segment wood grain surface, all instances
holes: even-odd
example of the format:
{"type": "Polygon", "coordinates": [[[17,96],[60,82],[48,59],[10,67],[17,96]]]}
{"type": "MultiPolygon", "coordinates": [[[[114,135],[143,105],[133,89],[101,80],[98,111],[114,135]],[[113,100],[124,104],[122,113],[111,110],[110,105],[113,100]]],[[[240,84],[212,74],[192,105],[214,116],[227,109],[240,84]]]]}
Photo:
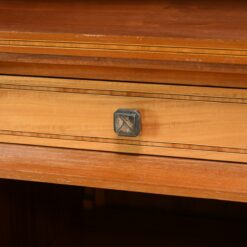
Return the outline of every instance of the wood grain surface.
{"type": "Polygon", "coordinates": [[[64,41],[74,40],[77,41],[83,36],[89,41],[94,35],[99,36],[98,43],[102,40],[106,40],[105,36],[129,38],[141,43],[143,38],[146,43],[145,38],[160,38],[166,40],[173,39],[177,39],[180,44],[187,45],[193,47],[192,43],[184,43],[184,41],[194,41],[202,44],[207,40],[213,46],[217,46],[214,42],[219,44],[224,41],[219,47],[222,49],[227,47],[236,48],[235,45],[240,44],[246,48],[245,42],[247,38],[246,27],[246,1],[241,0],[233,1],[226,0],[212,1],[201,1],[185,0],[179,1],[157,0],[151,1],[147,0],[141,1],[137,0],[117,2],[113,0],[95,0],[87,1],[73,0],[69,2],[64,0],[58,1],[54,0],[50,1],[10,0],[1,0],[0,14],[0,29],[3,37],[20,37],[25,34],[28,37],[35,37],[38,42],[42,36],[50,37],[54,40],[60,40],[55,37],[63,37],[64,41]]]}
{"type": "Polygon", "coordinates": [[[247,162],[247,138],[246,119],[247,91],[239,89],[232,89],[143,84],[95,81],[64,79],[38,78],[26,77],[0,76],[0,109],[2,118],[0,122],[0,141],[4,142],[85,149],[170,156],[242,162],[247,162]],[[120,108],[140,110],[142,121],[142,131],[139,137],[119,137],[115,134],[113,126],[113,113],[120,108]]]}
{"type": "Polygon", "coordinates": [[[246,1],[239,0],[234,2],[221,0],[216,3],[212,1],[163,1],[159,0],[151,1],[129,1],[117,2],[112,0],[72,1],[37,1],[33,2],[29,0],[19,1],[2,1],[0,3],[0,59],[4,66],[0,66],[0,73],[27,75],[27,69],[35,75],[105,79],[110,80],[127,80],[138,81],[142,79],[151,82],[186,84],[221,85],[236,87],[246,87],[247,58],[246,1]],[[15,55],[15,60],[10,62],[10,56],[15,55]],[[49,67],[49,63],[53,65],[53,69],[49,67]],[[64,69],[65,64],[70,66],[64,69]],[[244,76],[239,79],[239,74],[244,76]],[[190,78],[186,73],[190,72],[190,78]],[[37,66],[32,66],[35,62],[37,66]],[[196,72],[195,76],[192,72],[196,72]]]}
{"type": "Polygon", "coordinates": [[[106,80],[125,81],[154,83],[165,84],[173,84],[211,86],[242,88],[247,88],[247,77],[245,73],[246,69],[238,65],[231,66],[223,65],[219,68],[217,64],[202,64],[185,62],[181,63],[172,63],[168,61],[164,63],[160,62],[156,62],[155,64],[143,61],[142,63],[133,59],[122,60],[105,58],[99,59],[81,57],[55,56],[27,54],[0,53],[0,73],[7,75],[43,76],[48,77],[95,79],[106,80]]]}
{"type": "Polygon", "coordinates": [[[225,200],[240,201],[247,202],[247,167],[243,164],[182,159],[144,156],[140,155],[129,155],[123,154],[89,151],[39,147],[16,145],[0,144],[0,177],[3,178],[74,185],[143,192],[205,198],[211,198],[225,200]]]}

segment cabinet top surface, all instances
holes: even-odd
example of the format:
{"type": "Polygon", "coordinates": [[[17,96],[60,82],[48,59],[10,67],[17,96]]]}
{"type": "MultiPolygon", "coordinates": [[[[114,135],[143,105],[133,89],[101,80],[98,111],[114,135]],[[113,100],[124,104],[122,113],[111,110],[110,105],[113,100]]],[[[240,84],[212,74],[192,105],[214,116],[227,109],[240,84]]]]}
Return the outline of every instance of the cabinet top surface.
{"type": "Polygon", "coordinates": [[[246,41],[247,37],[247,2],[239,0],[237,1],[205,1],[177,0],[173,1],[165,0],[141,0],[143,1],[135,0],[116,1],[110,0],[94,0],[88,1],[72,0],[68,1],[62,0],[58,1],[52,0],[48,1],[12,0],[0,0],[0,29],[1,33],[25,33],[25,32],[37,34],[47,33],[60,34],[71,34],[71,38],[77,35],[99,35],[122,36],[147,37],[190,39],[199,39],[229,41],[246,41]]]}

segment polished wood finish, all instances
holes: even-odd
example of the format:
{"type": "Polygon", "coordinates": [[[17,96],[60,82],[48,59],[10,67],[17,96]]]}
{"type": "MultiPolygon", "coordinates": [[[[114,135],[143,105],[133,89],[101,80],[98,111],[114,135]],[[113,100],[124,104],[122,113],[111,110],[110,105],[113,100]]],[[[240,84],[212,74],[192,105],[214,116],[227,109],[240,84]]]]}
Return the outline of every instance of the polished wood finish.
{"type": "Polygon", "coordinates": [[[5,74],[38,75],[80,78],[89,78],[113,80],[122,80],[155,82],[164,83],[214,85],[237,87],[246,87],[247,44],[246,39],[246,2],[241,0],[235,1],[225,1],[221,0],[216,3],[212,1],[146,1],[129,1],[117,2],[112,0],[96,1],[84,1],[74,0],[69,3],[65,1],[3,1],[0,4],[0,59],[3,64],[0,68],[0,72],[5,74]],[[14,61],[10,61],[12,56],[16,57],[14,61]],[[186,75],[190,74],[191,79],[186,75]]]}
{"type": "Polygon", "coordinates": [[[106,35],[119,36],[149,37],[155,37],[185,39],[188,38],[195,40],[201,39],[229,41],[242,41],[247,38],[246,29],[246,2],[241,0],[236,1],[220,0],[216,2],[210,1],[196,1],[191,0],[169,1],[154,0],[154,1],[145,0],[141,1],[135,0],[127,0],[119,2],[111,0],[96,0],[86,1],[72,0],[69,2],[65,0],[55,1],[39,1],[24,0],[20,1],[16,0],[1,0],[1,22],[0,26],[1,32],[15,32],[9,35],[15,36],[19,33],[31,33],[28,35],[38,35],[47,34],[56,35],[65,34],[62,39],[72,39],[69,37],[86,34],[106,36],[106,35]]]}
{"type": "Polygon", "coordinates": [[[243,0],[198,0],[69,0],[0,0],[0,187],[0,246],[8,247],[105,246],[217,246],[240,246],[245,240],[247,197],[247,35],[247,2],[243,0]],[[118,108],[136,109],[142,114],[142,129],[140,137],[121,137],[114,134],[113,115],[118,108]]]}
{"type": "MultiPolygon", "coordinates": [[[[121,65],[115,60],[110,62],[109,59],[99,60],[79,58],[68,61],[68,57],[58,57],[38,55],[39,56],[22,54],[0,53],[0,73],[10,75],[43,76],[47,77],[78,78],[84,78],[106,80],[127,81],[152,83],[169,84],[196,85],[226,87],[246,88],[247,82],[247,76],[244,74],[237,74],[239,66],[231,69],[227,65],[220,71],[226,71],[226,73],[222,72],[218,72],[211,66],[207,66],[207,68],[197,67],[197,71],[191,67],[183,69],[185,67],[181,65],[181,69],[173,70],[175,66],[166,64],[158,69],[152,69],[152,66],[143,69],[142,66],[134,67],[137,65],[136,60],[133,64],[130,59],[126,61],[121,65]]],[[[188,65],[186,62],[184,65],[188,65]]]]}
{"type": "Polygon", "coordinates": [[[63,1],[0,0],[0,107],[1,111],[0,132],[0,143],[13,143],[13,146],[2,144],[1,169],[1,177],[56,183],[60,183],[168,194],[185,195],[199,197],[246,201],[245,170],[243,163],[247,162],[246,132],[247,36],[246,1],[196,1],[140,0],[124,1],[102,0],[80,1],[81,0],[63,1]],[[143,131],[141,136],[134,139],[117,137],[113,132],[112,121],[112,113],[120,107],[139,108],[143,116],[143,131]],[[186,160],[168,158],[125,155],[99,152],[18,146],[14,143],[80,149],[101,150],[131,153],[228,161],[240,163],[222,163],[214,161],[186,160]],[[85,160],[77,160],[77,155],[85,160]]]}
{"type": "Polygon", "coordinates": [[[3,178],[23,180],[62,184],[74,185],[143,192],[184,196],[247,202],[247,167],[243,164],[205,161],[182,159],[123,154],[89,151],[52,148],[37,147],[17,145],[1,144],[0,147],[1,154],[0,159],[0,177],[3,178]]]}
{"type": "Polygon", "coordinates": [[[113,82],[39,78],[0,76],[0,83],[0,110],[3,117],[0,123],[1,142],[41,145],[109,151],[196,158],[243,162],[247,162],[247,151],[246,112],[247,94],[245,90],[235,89],[226,89],[160,85],[136,84],[113,82]],[[142,131],[139,137],[118,137],[114,131],[113,124],[113,114],[118,108],[136,109],[141,113],[142,131]]]}

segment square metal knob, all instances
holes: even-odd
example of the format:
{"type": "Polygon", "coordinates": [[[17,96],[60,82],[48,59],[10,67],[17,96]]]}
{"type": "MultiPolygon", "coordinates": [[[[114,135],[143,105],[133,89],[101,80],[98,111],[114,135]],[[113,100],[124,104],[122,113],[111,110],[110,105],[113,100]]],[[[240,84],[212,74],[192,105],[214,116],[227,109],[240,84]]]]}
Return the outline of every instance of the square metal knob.
{"type": "Polygon", "coordinates": [[[141,130],[141,116],[139,111],[132,109],[118,109],[114,114],[114,131],[120,136],[125,136],[134,137],[139,135],[141,130]]]}

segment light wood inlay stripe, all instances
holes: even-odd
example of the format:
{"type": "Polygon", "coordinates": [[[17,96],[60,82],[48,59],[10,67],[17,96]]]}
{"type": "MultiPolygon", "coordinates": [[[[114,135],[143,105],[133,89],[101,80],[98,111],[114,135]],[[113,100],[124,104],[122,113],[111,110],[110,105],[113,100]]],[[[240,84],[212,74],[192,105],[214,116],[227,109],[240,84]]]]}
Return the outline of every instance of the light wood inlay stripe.
{"type": "Polygon", "coordinates": [[[209,151],[231,153],[247,154],[247,149],[234,148],[224,147],[219,147],[199,145],[190,144],[174,143],[154,142],[142,141],[128,140],[108,138],[87,137],[83,136],[78,136],[60,135],[44,133],[24,132],[18,131],[4,130],[0,130],[0,135],[8,135],[28,137],[46,138],[51,139],[71,140],[76,141],[97,142],[104,143],[121,144],[138,146],[155,147],[163,148],[182,149],[187,149],[205,151],[209,151]]]}
{"type": "Polygon", "coordinates": [[[112,90],[89,89],[64,88],[60,87],[52,87],[36,86],[16,85],[4,84],[0,84],[0,88],[5,89],[21,90],[42,91],[47,92],[66,93],[89,94],[116,96],[132,97],[151,98],[168,99],[179,100],[196,101],[213,102],[224,103],[228,103],[247,104],[247,98],[239,98],[219,97],[194,95],[170,94],[155,93],[139,92],[118,91],[112,90]]]}

